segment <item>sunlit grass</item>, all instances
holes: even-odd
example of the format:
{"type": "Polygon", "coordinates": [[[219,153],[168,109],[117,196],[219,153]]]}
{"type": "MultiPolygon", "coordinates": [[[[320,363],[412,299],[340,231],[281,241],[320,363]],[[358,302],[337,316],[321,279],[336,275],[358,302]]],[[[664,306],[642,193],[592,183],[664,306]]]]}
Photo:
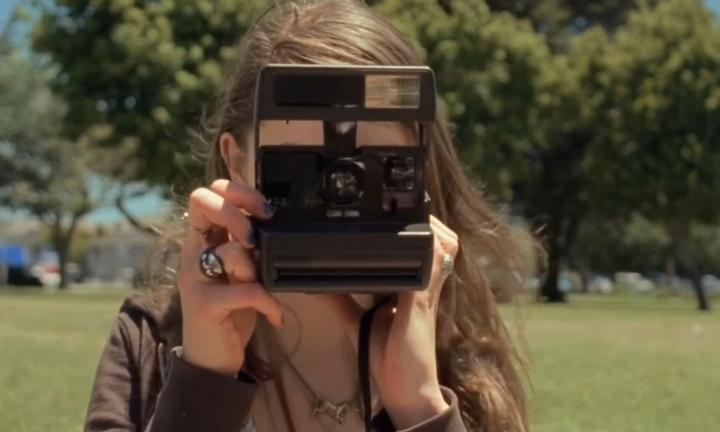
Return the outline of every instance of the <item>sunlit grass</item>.
{"type": "Polygon", "coordinates": [[[532,363],[531,372],[535,388],[532,398],[532,430],[542,432],[599,431],[716,431],[720,422],[720,320],[717,313],[704,314],[694,310],[695,302],[691,299],[639,297],[635,296],[609,297],[593,297],[575,296],[569,305],[542,305],[524,309],[523,332],[528,344],[532,363]]]}
{"type": "MultiPolygon", "coordinates": [[[[515,308],[503,308],[512,328],[521,328],[529,350],[534,391],[531,399],[533,430],[541,432],[640,431],[664,432],[717,430],[720,420],[720,320],[717,312],[703,314],[696,312],[691,299],[624,296],[575,296],[569,305],[533,305],[521,307],[517,315],[515,308]]],[[[77,431],[81,429],[96,363],[123,294],[118,292],[85,294],[0,291],[0,431],[77,431]]]]}

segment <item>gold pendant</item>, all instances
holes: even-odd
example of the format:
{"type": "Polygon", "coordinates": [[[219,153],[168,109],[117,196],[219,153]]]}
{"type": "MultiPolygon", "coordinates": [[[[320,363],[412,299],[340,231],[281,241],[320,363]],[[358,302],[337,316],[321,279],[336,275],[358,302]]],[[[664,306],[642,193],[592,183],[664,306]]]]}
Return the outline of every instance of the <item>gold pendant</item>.
{"type": "Polygon", "coordinates": [[[351,410],[351,406],[349,402],[344,402],[338,405],[336,405],[328,401],[317,399],[315,399],[313,403],[313,416],[316,417],[321,414],[324,414],[330,417],[340,425],[344,422],[347,412],[351,410]]]}

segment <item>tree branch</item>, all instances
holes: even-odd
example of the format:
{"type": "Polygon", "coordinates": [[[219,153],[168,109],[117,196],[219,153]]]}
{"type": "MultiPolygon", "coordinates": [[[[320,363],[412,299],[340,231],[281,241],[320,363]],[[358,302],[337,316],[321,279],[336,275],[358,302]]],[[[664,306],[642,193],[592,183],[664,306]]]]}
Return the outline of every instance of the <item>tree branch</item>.
{"type": "Polygon", "coordinates": [[[147,224],[141,221],[129,212],[125,205],[125,198],[124,193],[120,193],[115,200],[115,204],[117,209],[123,214],[129,223],[137,229],[143,232],[151,234],[157,236],[161,235],[161,231],[153,225],[147,224]]]}

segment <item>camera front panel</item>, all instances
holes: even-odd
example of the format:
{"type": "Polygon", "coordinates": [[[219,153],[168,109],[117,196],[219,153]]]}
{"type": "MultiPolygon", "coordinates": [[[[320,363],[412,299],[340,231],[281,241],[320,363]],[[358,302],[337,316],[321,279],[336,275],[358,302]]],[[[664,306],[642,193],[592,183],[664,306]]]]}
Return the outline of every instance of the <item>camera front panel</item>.
{"type": "Polygon", "coordinates": [[[367,224],[403,224],[420,221],[427,212],[425,205],[424,168],[425,155],[423,147],[385,147],[371,146],[358,148],[354,154],[346,155],[334,154],[316,146],[287,145],[259,147],[257,170],[259,190],[275,207],[275,217],[264,225],[286,226],[367,224]]]}

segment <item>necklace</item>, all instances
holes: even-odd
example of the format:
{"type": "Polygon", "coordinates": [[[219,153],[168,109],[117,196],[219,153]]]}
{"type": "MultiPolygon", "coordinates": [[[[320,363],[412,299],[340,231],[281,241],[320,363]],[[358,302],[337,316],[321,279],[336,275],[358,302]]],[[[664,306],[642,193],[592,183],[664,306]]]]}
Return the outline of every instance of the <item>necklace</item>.
{"type": "Polygon", "coordinates": [[[356,407],[360,391],[358,390],[352,399],[336,404],[318,397],[316,393],[291,361],[288,358],[286,362],[290,367],[291,371],[296,375],[299,380],[310,394],[312,398],[311,406],[313,417],[317,418],[320,415],[325,415],[331,418],[339,425],[343,424],[347,415],[351,411],[360,411],[359,407],[356,407]]]}

